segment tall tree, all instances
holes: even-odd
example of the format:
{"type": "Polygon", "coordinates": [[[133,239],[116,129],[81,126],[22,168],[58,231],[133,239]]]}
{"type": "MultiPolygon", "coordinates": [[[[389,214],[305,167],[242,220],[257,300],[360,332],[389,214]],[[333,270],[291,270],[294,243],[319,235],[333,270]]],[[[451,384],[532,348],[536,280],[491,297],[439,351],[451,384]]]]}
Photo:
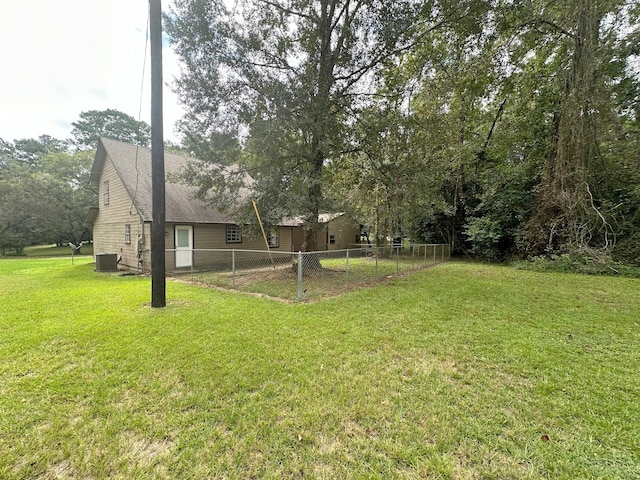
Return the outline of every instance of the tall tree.
{"type": "Polygon", "coordinates": [[[87,111],[80,113],[80,119],[72,124],[73,128],[72,133],[74,143],[79,150],[96,149],[99,137],[105,137],[142,146],[149,146],[150,138],[150,127],[146,122],[137,120],[133,117],[123,112],[112,109],[108,109],[100,111],[96,110],[87,111]]]}
{"type": "Polygon", "coordinates": [[[45,156],[51,154],[69,151],[69,145],[67,141],[57,139],[48,135],[42,135],[37,138],[28,138],[18,139],[8,143],[0,138],[0,154],[8,161],[19,161],[33,168],[37,168],[40,160],[45,156]]]}
{"type": "Polygon", "coordinates": [[[198,125],[206,139],[215,130],[234,134],[244,141],[247,162],[251,165],[255,182],[252,187],[262,210],[267,212],[277,205],[278,212],[304,216],[308,250],[315,250],[319,211],[324,207],[324,170],[329,161],[344,149],[344,129],[367,94],[373,93],[375,74],[383,64],[413,44],[417,31],[433,27],[417,21],[418,5],[413,1],[382,2],[374,0],[240,0],[229,11],[224,1],[178,0],[172,13],[167,19],[168,30],[183,64],[183,73],[176,87],[188,110],[186,125],[198,125]]]}
{"type": "Polygon", "coordinates": [[[536,211],[528,224],[527,244],[532,252],[577,250],[595,252],[592,247],[606,252],[612,246],[613,228],[600,207],[602,199],[600,189],[595,180],[604,160],[600,147],[602,135],[611,119],[613,87],[619,80],[606,65],[617,62],[611,43],[616,41],[615,26],[625,3],[623,0],[596,0],[588,2],[572,0],[554,5],[539,5],[535,3],[530,19],[523,25],[525,34],[538,36],[536,55],[546,55],[545,61],[556,66],[555,96],[552,110],[547,112],[553,117],[549,132],[550,147],[546,156],[536,211]]]}

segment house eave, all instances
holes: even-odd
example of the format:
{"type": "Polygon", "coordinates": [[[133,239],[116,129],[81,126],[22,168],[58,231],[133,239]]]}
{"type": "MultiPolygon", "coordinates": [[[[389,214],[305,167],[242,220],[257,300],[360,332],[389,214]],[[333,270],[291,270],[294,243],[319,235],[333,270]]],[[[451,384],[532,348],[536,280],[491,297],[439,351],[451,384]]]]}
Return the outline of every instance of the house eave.
{"type": "Polygon", "coordinates": [[[106,150],[101,139],[98,142],[97,148],[89,179],[89,186],[98,186],[106,158],[106,150]]]}
{"type": "Polygon", "coordinates": [[[90,207],[87,213],[87,215],[85,219],[85,223],[88,224],[93,225],[98,215],[99,211],[99,207],[95,206],[91,206],[93,207],[90,207]]]}

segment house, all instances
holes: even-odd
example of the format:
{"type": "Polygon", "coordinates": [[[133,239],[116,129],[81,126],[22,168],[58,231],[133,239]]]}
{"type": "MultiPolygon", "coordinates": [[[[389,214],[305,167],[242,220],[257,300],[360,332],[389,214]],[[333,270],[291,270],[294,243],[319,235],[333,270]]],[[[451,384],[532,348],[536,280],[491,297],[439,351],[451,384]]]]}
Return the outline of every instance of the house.
{"type": "Polygon", "coordinates": [[[359,247],[361,240],[361,225],[350,218],[344,213],[325,213],[319,215],[319,222],[325,226],[325,244],[327,250],[340,250],[350,248],[359,247]]]}
{"type": "MultiPolygon", "coordinates": [[[[341,250],[355,248],[359,248],[361,244],[362,225],[348,217],[346,213],[321,213],[318,217],[318,223],[320,228],[317,234],[317,248],[319,251],[328,250],[341,250]]],[[[305,237],[303,228],[304,220],[300,217],[296,217],[288,222],[300,226],[300,229],[294,229],[292,233],[293,251],[304,251],[305,237]]]]}
{"type": "MultiPolygon", "coordinates": [[[[94,254],[115,253],[120,266],[149,272],[151,265],[150,246],[152,214],[151,171],[151,153],[149,149],[109,139],[100,138],[90,177],[90,184],[98,190],[98,207],[91,207],[87,220],[93,227],[94,254]]],[[[194,198],[194,188],[186,185],[167,182],[165,196],[166,209],[165,226],[166,271],[195,267],[213,260],[211,255],[199,254],[192,249],[229,249],[266,250],[263,237],[245,237],[240,226],[236,225],[230,217],[194,198]]],[[[268,239],[271,250],[294,251],[294,237],[298,238],[302,229],[299,223],[283,221],[281,225],[271,231],[268,239]]],[[[165,171],[167,175],[176,173],[192,159],[167,152],[165,156],[165,171]]]]}

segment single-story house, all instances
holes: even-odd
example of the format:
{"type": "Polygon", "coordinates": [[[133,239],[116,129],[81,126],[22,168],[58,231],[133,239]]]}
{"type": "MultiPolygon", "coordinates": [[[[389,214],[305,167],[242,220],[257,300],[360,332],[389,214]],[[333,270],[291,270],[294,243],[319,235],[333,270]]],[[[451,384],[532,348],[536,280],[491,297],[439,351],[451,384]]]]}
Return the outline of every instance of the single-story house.
{"type": "MultiPolygon", "coordinates": [[[[352,248],[359,248],[361,244],[362,225],[349,218],[345,212],[340,213],[320,213],[318,217],[318,221],[320,228],[317,234],[317,248],[319,251],[330,250],[342,250],[352,248]]],[[[299,251],[304,250],[303,246],[305,241],[304,234],[302,227],[304,223],[302,218],[298,217],[287,221],[301,227],[292,231],[293,236],[292,240],[295,251],[299,251]]]]}
{"type": "Polygon", "coordinates": [[[350,218],[344,213],[327,213],[319,215],[319,222],[325,226],[325,244],[327,250],[340,250],[359,246],[361,242],[361,238],[362,226],[350,218]]]}

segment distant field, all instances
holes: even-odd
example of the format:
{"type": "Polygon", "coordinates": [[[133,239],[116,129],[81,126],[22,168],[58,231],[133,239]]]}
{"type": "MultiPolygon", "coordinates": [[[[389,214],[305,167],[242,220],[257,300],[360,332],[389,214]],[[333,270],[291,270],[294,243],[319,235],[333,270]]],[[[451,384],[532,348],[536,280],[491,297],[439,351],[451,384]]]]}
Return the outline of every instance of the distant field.
{"type": "Polygon", "coordinates": [[[452,262],[368,288],[313,303],[288,304],[171,281],[167,285],[168,307],[150,309],[150,278],[96,273],[90,257],[81,257],[71,265],[70,259],[2,259],[0,272],[0,479],[142,478],[199,478],[560,479],[640,479],[640,282],[636,279],[530,272],[504,267],[452,262]]]}
{"type": "MultiPolygon", "coordinates": [[[[24,255],[20,256],[10,255],[4,256],[0,255],[0,259],[7,259],[25,257],[38,257],[42,258],[47,257],[71,257],[73,252],[71,248],[67,246],[58,247],[54,244],[46,245],[28,246],[24,248],[24,255]]],[[[87,244],[82,247],[80,253],[75,255],[82,256],[93,256],[93,244],[87,244]]]]}
{"type": "MultiPolygon", "coordinates": [[[[25,255],[29,257],[48,257],[71,256],[72,252],[71,248],[67,246],[58,247],[54,244],[52,245],[42,245],[25,247],[25,255]]],[[[93,244],[88,244],[81,247],[80,255],[93,255],[93,244]]]]}

